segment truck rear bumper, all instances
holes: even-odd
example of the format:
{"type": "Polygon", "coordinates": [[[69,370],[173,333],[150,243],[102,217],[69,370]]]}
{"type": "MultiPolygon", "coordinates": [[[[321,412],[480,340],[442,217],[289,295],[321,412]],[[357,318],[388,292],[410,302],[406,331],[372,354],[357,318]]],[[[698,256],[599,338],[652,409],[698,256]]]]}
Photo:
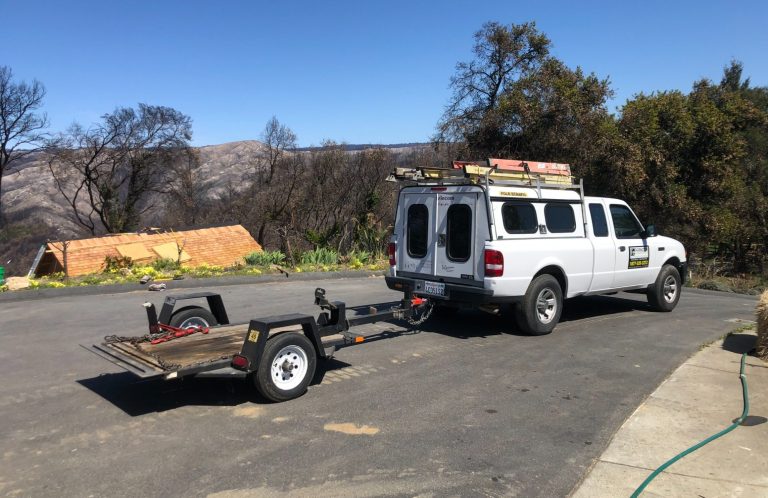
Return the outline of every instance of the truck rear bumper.
{"type": "Polygon", "coordinates": [[[494,296],[493,290],[478,287],[449,283],[443,283],[444,287],[444,295],[436,295],[429,292],[425,292],[423,283],[433,281],[406,277],[400,277],[386,276],[385,278],[387,285],[390,289],[404,292],[409,291],[416,295],[442,300],[456,302],[475,304],[481,304],[505,302],[511,302],[515,299],[500,299],[494,296]]]}

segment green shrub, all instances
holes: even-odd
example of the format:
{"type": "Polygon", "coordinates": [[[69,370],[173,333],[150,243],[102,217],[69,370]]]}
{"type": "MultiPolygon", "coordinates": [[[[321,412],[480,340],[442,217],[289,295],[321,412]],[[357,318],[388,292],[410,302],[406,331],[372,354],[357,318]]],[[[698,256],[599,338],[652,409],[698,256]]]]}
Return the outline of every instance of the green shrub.
{"type": "Polygon", "coordinates": [[[117,273],[120,269],[127,268],[131,268],[133,265],[133,261],[130,257],[126,256],[116,256],[106,255],[104,262],[104,273],[117,273]]]}
{"type": "Polygon", "coordinates": [[[151,267],[160,272],[165,271],[174,271],[178,269],[180,265],[179,262],[169,258],[161,258],[152,262],[151,267]]]}
{"type": "Polygon", "coordinates": [[[272,264],[281,265],[279,264],[284,264],[286,258],[285,254],[279,251],[259,251],[248,254],[244,258],[246,264],[253,266],[268,266],[272,264]]]}
{"type": "Polygon", "coordinates": [[[372,252],[364,250],[358,250],[352,251],[347,255],[348,262],[353,263],[358,262],[362,264],[367,264],[375,261],[375,256],[372,252]]]}
{"type": "Polygon", "coordinates": [[[337,264],[339,260],[339,256],[337,252],[331,249],[325,248],[319,248],[314,250],[305,252],[301,255],[300,262],[303,265],[332,265],[337,264]]]}

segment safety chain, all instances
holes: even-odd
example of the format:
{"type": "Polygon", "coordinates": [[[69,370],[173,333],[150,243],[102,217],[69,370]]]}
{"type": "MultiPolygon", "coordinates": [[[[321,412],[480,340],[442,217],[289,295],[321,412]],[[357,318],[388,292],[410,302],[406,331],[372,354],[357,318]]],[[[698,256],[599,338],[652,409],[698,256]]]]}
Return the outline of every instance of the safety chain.
{"type": "Polygon", "coordinates": [[[152,336],[148,335],[128,337],[130,336],[109,335],[104,337],[105,344],[111,344],[121,342],[126,342],[131,344],[136,345],[142,342],[148,342],[152,336]]]}
{"type": "Polygon", "coordinates": [[[427,302],[418,306],[414,307],[414,311],[418,309],[426,309],[426,311],[418,318],[409,317],[407,320],[408,323],[413,326],[418,326],[425,322],[428,318],[429,319],[435,307],[435,302],[431,300],[424,300],[427,302]]]}

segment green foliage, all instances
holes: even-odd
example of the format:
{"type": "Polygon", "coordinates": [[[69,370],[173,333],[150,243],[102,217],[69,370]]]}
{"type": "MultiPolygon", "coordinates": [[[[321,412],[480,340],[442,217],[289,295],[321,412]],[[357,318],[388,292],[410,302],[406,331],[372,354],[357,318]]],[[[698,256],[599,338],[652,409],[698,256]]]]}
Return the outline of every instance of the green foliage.
{"type": "Polygon", "coordinates": [[[366,213],[356,225],[354,233],[354,240],[353,247],[358,251],[369,253],[375,257],[382,257],[385,251],[386,243],[391,232],[389,228],[384,228],[374,221],[371,213],[366,213]]]}
{"type": "Polygon", "coordinates": [[[300,261],[301,265],[333,265],[338,263],[339,259],[339,255],[335,250],[324,248],[320,248],[314,250],[308,251],[301,254],[300,261]]]}
{"type": "Polygon", "coordinates": [[[455,91],[438,126],[437,141],[454,141],[459,148],[459,158],[511,157],[572,163],[575,174],[584,178],[588,194],[618,197],[627,200],[645,223],[656,223],[663,233],[683,240],[690,253],[701,258],[716,257],[731,259],[733,272],[767,272],[768,247],[768,87],[752,87],[738,61],[725,67],[720,84],[705,79],[694,83],[691,92],[674,91],[640,94],[629,100],[617,116],[608,113],[606,102],[613,95],[608,81],[578,68],[572,69],[549,54],[550,40],[532,24],[508,25],[488,23],[475,35],[474,60],[458,64],[450,86],[455,91]]]}
{"type": "Polygon", "coordinates": [[[131,257],[125,256],[116,256],[106,255],[104,262],[104,273],[116,273],[120,270],[126,268],[131,268],[133,265],[133,261],[131,257]]]}
{"type": "Polygon", "coordinates": [[[339,224],[335,223],[325,229],[310,229],[306,230],[305,235],[306,241],[318,248],[327,247],[334,238],[339,234],[340,230],[339,224]]]}
{"type": "Polygon", "coordinates": [[[151,267],[160,272],[172,272],[176,270],[180,267],[180,263],[170,258],[160,258],[152,262],[151,267]]]}
{"type": "Polygon", "coordinates": [[[268,266],[272,264],[279,265],[285,263],[286,258],[285,254],[279,251],[258,251],[249,254],[244,257],[246,264],[253,266],[268,266]]]}
{"type": "Polygon", "coordinates": [[[367,264],[375,262],[377,258],[375,254],[369,251],[361,250],[356,251],[352,251],[346,255],[346,260],[350,262],[359,262],[363,264],[367,264]]]}
{"type": "Polygon", "coordinates": [[[741,65],[733,63],[724,70],[723,80],[719,85],[707,80],[697,81],[688,95],[678,91],[639,95],[625,105],[618,120],[619,135],[616,139],[618,153],[612,173],[606,176],[597,168],[586,176],[588,185],[595,179],[608,194],[618,195],[631,203],[641,218],[659,224],[665,233],[682,239],[691,253],[699,257],[724,256],[733,260],[733,272],[761,271],[768,254],[764,241],[768,235],[765,217],[768,196],[768,88],[749,88],[748,80],[741,81],[741,65]]]}

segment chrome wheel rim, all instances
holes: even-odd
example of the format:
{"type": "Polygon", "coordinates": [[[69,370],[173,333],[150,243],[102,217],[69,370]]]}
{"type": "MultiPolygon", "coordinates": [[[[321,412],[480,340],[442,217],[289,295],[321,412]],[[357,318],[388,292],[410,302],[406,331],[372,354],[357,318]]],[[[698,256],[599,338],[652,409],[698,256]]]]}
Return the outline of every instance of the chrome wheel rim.
{"type": "Polygon", "coordinates": [[[538,320],[543,324],[547,324],[551,322],[556,315],[558,308],[556,296],[553,290],[549,288],[545,288],[538,294],[536,302],[536,308],[538,320]]]}
{"type": "Polygon", "coordinates": [[[308,367],[308,359],[304,350],[297,346],[293,345],[288,345],[280,350],[272,361],[271,370],[271,378],[277,388],[284,390],[291,390],[298,386],[303,380],[307,373],[308,367]]]}
{"type": "Polygon", "coordinates": [[[670,275],[665,278],[663,285],[663,295],[666,302],[670,303],[674,302],[677,296],[678,289],[678,285],[676,279],[670,275]]]}

